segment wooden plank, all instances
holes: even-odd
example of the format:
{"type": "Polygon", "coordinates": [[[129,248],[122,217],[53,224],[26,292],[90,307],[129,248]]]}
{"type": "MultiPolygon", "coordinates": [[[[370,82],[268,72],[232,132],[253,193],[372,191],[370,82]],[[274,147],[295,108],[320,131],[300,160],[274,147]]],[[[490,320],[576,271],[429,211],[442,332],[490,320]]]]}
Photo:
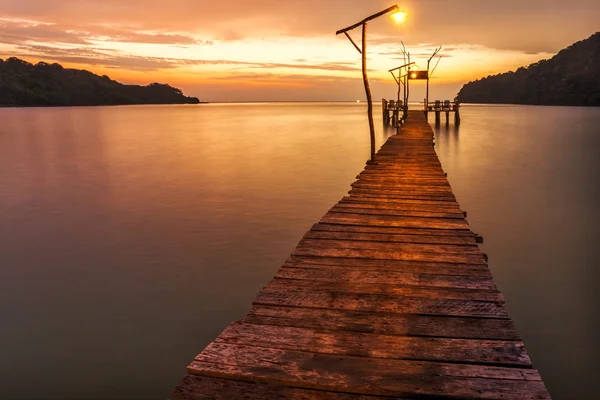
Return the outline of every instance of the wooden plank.
{"type": "Polygon", "coordinates": [[[321,222],[312,226],[311,231],[347,232],[370,233],[400,234],[413,235],[419,235],[435,237],[442,236],[454,238],[475,238],[474,232],[461,229],[448,230],[417,228],[395,227],[377,226],[359,225],[345,225],[321,222]]]}
{"type": "Polygon", "coordinates": [[[468,223],[463,219],[460,220],[448,218],[433,218],[411,217],[378,216],[355,214],[347,214],[331,213],[329,212],[322,217],[320,222],[325,223],[332,223],[352,225],[387,226],[396,227],[402,227],[422,229],[460,229],[469,230],[468,223]]]}
{"type": "Polygon", "coordinates": [[[442,196],[454,198],[454,195],[449,187],[439,186],[413,185],[392,185],[394,186],[355,183],[357,184],[351,186],[354,192],[377,192],[395,194],[393,193],[404,194],[410,194],[428,196],[442,196]]]}
{"type": "Polygon", "coordinates": [[[406,193],[383,193],[375,191],[357,190],[351,189],[349,193],[351,197],[363,199],[371,198],[383,200],[404,200],[435,201],[456,202],[456,197],[449,195],[426,195],[415,193],[416,194],[406,193]]]}
{"type": "Polygon", "coordinates": [[[357,182],[368,184],[369,183],[386,183],[392,185],[398,184],[402,185],[423,184],[434,186],[449,186],[449,183],[446,177],[441,172],[439,176],[425,176],[417,177],[399,176],[391,174],[361,174],[357,175],[357,182]]]}
{"type": "Polygon", "coordinates": [[[405,199],[401,198],[395,199],[388,199],[375,197],[361,196],[347,196],[342,199],[343,202],[354,202],[378,204],[397,205],[411,204],[418,205],[438,205],[444,207],[448,207],[459,208],[458,202],[454,201],[444,201],[421,199],[405,199]]]}
{"type": "Polygon", "coordinates": [[[327,330],[373,333],[388,335],[437,337],[475,339],[506,340],[521,340],[511,320],[503,319],[432,316],[425,315],[354,311],[329,309],[265,306],[259,306],[253,307],[243,320],[245,322],[266,325],[276,325],[327,330]]]}
{"type": "Polygon", "coordinates": [[[318,268],[325,266],[332,265],[351,268],[359,268],[363,270],[383,270],[403,272],[410,272],[426,274],[437,274],[467,276],[478,276],[491,277],[491,273],[485,264],[467,264],[417,261],[397,260],[382,260],[368,259],[346,258],[322,257],[292,255],[282,264],[287,267],[318,268]]]}
{"type": "Polygon", "coordinates": [[[509,318],[503,303],[499,302],[487,302],[471,300],[447,299],[400,296],[393,296],[382,294],[348,293],[340,292],[289,290],[270,290],[267,286],[256,297],[252,305],[261,305],[299,307],[359,311],[366,311],[421,314],[426,315],[473,317],[496,318],[509,318]]]}
{"type": "MultiPolygon", "coordinates": [[[[250,382],[196,375],[186,375],[176,387],[171,396],[172,400],[234,400],[238,399],[251,400],[281,400],[285,399],[294,400],[372,400],[381,399],[381,397],[368,396],[317,390],[312,390],[279,385],[272,385],[261,383],[250,382]]],[[[409,399],[404,396],[399,399],[409,399]]]]}
{"type": "Polygon", "coordinates": [[[450,201],[456,201],[455,195],[442,192],[427,192],[416,190],[394,190],[392,189],[386,190],[359,188],[353,188],[348,192],[350,196],[363,197],[372,197],[390,199],[418,199],[427,200],[450,201]]]}
{"type": "Polygon", "coordinates": [[[351,214],[370,215],[390,216],[409,217],[438,218],[445,218],[464,219],[464,214],[461,212],[451,212],[440,210],[441,211],[421,210],[400,210],[396,209],[394,210],[390,209],[351,207],[338,206],[336,205],[329,210],[329,213],[339,213],[343,214],[347,213],[351,214]]]}
{"type": "MultiPolygon", "coordinates": [[[[436,244],[457,245],[477,245],[475,237],[464,236],[458,237],[443,235],[425,235],[403,234],[379,233],[367,233],[338,230],[317,231],[311,230],[305,234],[304,238],[310,239],[333,240],[366,241],[370,241],[392,243],[436,244]]],[[[331,225],[335,227],[340,225],[331,225]]]]}
{"type": "Polygon", "coordinates": [[[379,187],[380,186],[386,185],[390,187],[394,187],[398,186],[403,187],[426,186],[435,188],[440,187],[445,188],[449,188],[450,186],[447,180],[439,178],[427,177],[418,177],[412,178],[398,177],[375,175],[369,175],[367,176],[358,176],[356,181],[354,181],[350,186],[358,186],[358,185],[379,187]]]}
{"type": "Polygon", "coordinates": [[[483,366],[462,365],[421,361],[378,359],[367,359],[360,357],[336,356],[303,352],[236,345],[225,343],[211,343],[188,367],[188,373],[217,377],[268,383],[272,384],[348,393],[390,396],[444,396],[450,398],[527,400],[525,399],[550,399],[540,378],[536,371],[529,369],[483,366]]]}
{"type": "Polygon", "coordinates": [[[318,249],[322,248],[343,249],[371,249],[375,250],[388,251],[412,253],[426,253],[445,254],[468,255],[474,254],[479,255],[483,254],[477,245],[433,244],[410,243],[371,241],[366,240],[332,239],[319,239],[303,238],[299,243],[297,248],[309,248],[318,249]]]}
{"type": "Polygon", "coordinates": [[[439,169],[433,170],[428,170],[413,168],[415,169],[396,169],[387,166],[380,169],[374,169],[368,167],[358,175],[359,178],[368,177],[382,177],[399,178],[422,179],[446,179],[447,177],[445,172],[439,169]]]}
{"type": "Polygon", "coordinates": [[[453,362],[526,368],[531,368],[531,362],[522,342],[479,339],[467,339],[422,337],[409,337],[355,332],[318,330],[303,328],[268,325],[261,325],[237,322],[230,324],[216,341],[230,344],[307,352],[318,354],[325,354],[374,358],[414,360],[424,361],[453,362]]]}
{"type": "Polygon", "coordinates": [[[403,162],[401,166],[396,163],[389,163],[381,162],[376,165],[367,165],[362,173],[368,174],[371,173],[396,174],[403,175],[418,176],[431,175],[440,176],[441,172],[443,176],[443,169],[438,167],[434,168],[425,168],[421,165],[415,163],[403,162]]]}
{"type": "Polygon", "coordinates": [[[354,190],[371,190],[375,191],[398,192],[421,193],[426,194],[436,194],[453,195],[452,190],[448,184],[444,185],[418,184],[417,183],[411,184],[406,184],[382,182],[383,183],[357,181],[351,185],[354,190]]]}
{"type": "Polygon", "coordinates": [[[292,253],[292,255],[304,256],[321,257],[356,258],[388,260],[422,261],[425,262],[440,262],[464,264],[484,264],[485,262],[483,255],[471,254],[449,253],[417,253],[397,251],[366,249],[325,248],[304,247],[298,246],[292,253]]]}
{"type": "Polygon", "coordinates": [[[313,266],[312,268],[290,267],[282,267],[276,274],[276,278],[345,283],[382,284],[405,286],[440,287],[463,289],[496,290],[496,287],[491,276],[471,276],[428,274],[423,273],[391,271],[387,269],[374,270],[359,268],[349,268],[341,266],[313,266]]]}
{"type": "MultiPolygon", "coordinates": [[[[341,279],[335,282],[323,280],[315,280],[286,278],[279,276],[275,276],[267,285],[264,290],[267,291],[290,290],[312,292],[317,292],[322,291],[335,293],[380,294],[392,297],[417,297],[447,299],[474,300],[479,301],[504,302],[502,295],[497,290],[491,289],[477,289],[465,288],[404,285],[392,283],[363,283],[362,281],[348,282],[341,279]]],[[[295,269],[291,269],[293,274],[295,269]]]]}

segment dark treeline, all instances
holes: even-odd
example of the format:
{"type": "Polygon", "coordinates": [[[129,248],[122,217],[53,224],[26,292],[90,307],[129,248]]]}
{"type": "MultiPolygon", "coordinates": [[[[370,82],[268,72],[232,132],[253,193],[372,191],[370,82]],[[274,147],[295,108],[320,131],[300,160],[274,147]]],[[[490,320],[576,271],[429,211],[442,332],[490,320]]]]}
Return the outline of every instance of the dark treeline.
{"type": "Polygon", "coordinates": [[[98,76],[88,71],[64,68],[60,65],[41,62],[35,65],[14,57],[6,60],[0,59],[0,106],[79,106],[102,105],[155,104],[196,104],[200,102],[197,98],[184,96],[181,90],[165,84],[153,83],[146,86],[130,85],[125,85],[115,81],[106,76],[98,76]]]}
{"type": "Polygon", "coordinates": [[[600,31],[586,39],[578,42],[562,50],[549,60],[545,60],[520,68],[515,71],[487,77],[464,85],[458,95],[459,101],[468,103],[555,105],[590,106],[600,106],[600,31]]]}

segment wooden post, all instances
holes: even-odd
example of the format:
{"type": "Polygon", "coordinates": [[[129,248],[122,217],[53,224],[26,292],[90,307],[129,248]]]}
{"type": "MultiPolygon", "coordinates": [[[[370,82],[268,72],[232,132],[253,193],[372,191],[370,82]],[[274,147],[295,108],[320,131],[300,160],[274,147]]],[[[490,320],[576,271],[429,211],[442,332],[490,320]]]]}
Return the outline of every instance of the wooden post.
{"type": "Polygon", "coordinates": [[[460,109],[460,104],[457,98],[454,100],[455,114],[455,125],[460,125],[461,120],[460,116],[459,107],[460,109]]]}
{"type": "Polygon", "coordinates": [[[406,74],[404,78],[403,93],[403,118],[404,120],[407,118],[408,110],[408,104],[406,92],[407,81],[406,74]]]}
{"type": "Polygon", "coordinates": [[[367,95],[368,109],[368,116],[370,132],[371,146],[371,155],[370,162],[375,164],[375,139],[373,118],[372,111],[373,106],[372,103],[372,98],[368,81],[366,69],[366,44],[367,22],[390,12],[399,10],[397,5],[394,5],[386,9],[370,16],[355,24],[337,31],[336,35],[343,33],[345,34],[355,47],[362,55],[362,72],[366,95],[367,95]],[[362,24],[362,46],[360,50],[347,32],[361,26],[362,24]]]}
{"type": "MultiPolygon", "coordinates": [[[[400,102],[400,81],[398,78],[397,87],[397,103],[399,106],[400,102]]],[[[399,72],[400,74],[400,71],[399,72]]]]}
{"type": "MultiPolygon", "coordinates": [[[[408,77],[410,73],[410,65],[409,66],[407,69],[407,71],[405,83],[406,92],[405,105],[406,115],[408,115],[408,104],[410,93],[410,89],[409,85],[410,79],[409,81],[408,77]]],[[[409,64],[410,64],[410,54],[409,52],[407,56],[408,60],[409,64]]]]}
{"type": "Polygon", "coordinates": [[[431,57],[427,62],[427,71],[426,90],[425,109],[426,122],[427,120],[428,122],[428,111],[429,91],[429,72],[431,57]]]}
{"type": "MultiPolygon", "coordinates": [[[[399,77],[397,81],[397,93],[396,112],[395,110],[396,116],[396,127],[398,128],[400,124],[399,122],[400,118],[399,114],[400,112],[400,84],[401,86],[400,80],[400,76],[399,77]]],[[[398,71],[399,75],[400,75],[401,75],[401,69],[398,71]]]]}
{"type": "Polygon", "coordinates": [[[366,43],[367,23],[363,21],[362,28],[362,47],[361,51],[362,55],[362,72],[364,85],[368,104],[368,117],[370,133],[370,142],[371,152],[370,161],[375,163],[375,140],[374,125],[372,111],[372,97],[369,84],[367,75],[366,62],[366,43]]]}
{"type": "Polygon", "coordinates": [[[446,125],[450,124],[449,123],[449,110],[446,110],[445,113],[446,121],[446,125]]]}

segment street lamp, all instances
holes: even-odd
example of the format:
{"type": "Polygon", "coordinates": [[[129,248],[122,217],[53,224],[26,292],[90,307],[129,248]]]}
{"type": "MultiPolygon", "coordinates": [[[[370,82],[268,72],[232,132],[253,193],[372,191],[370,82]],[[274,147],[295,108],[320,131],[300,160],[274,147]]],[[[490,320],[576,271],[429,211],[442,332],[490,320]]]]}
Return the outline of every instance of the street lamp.
{"type": "Polygon", "coordinates": [[[372,98],[367,76],[366,61],[366,32],[367,22],[371,20],[391,12],[392,20],[393,19],[397,22],[402,22],[407,18],[407,13],[399,9],[397,5],[394,5],[384,10],[372,15],[353,25],[337,31],[336,35],[344,33],[357,50],[358,52],[362,54],[362,71],[363,79],[368,105],[368,118],[370,131],[371,147],[371,154],[370,163],[375,163],[375,141],[374,126],[372,112],[372,98]],[[362,44],[360,49],[347,32],[354,29],[362,25],[362,44]]]}

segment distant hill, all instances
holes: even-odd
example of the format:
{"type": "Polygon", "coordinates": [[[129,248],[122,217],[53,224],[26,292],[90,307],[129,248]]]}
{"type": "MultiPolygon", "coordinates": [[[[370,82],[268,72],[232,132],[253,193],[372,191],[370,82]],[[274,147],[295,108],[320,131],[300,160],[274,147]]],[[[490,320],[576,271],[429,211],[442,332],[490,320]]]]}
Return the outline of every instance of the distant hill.
{"type": "Polygon", "coordinates": [[[549,60],[543,60],[507,73],[491,76],[465,84],[458,94],[458,99],[465,103],[485,103],[551,105],[600,106],[600,31],[586,39],[578,42],[562,50],[549,60]]]}
{"type": "Polygon", "coordinates": [[[130,85],[125,85],[115,81],[106,76],[98,76],[88,71],[64,68],[60,65],[41,62],[35,65],[14,57],[4,61],[0,58],[0,106],[80,106],[103,105],[156,104],[196,104],[200,102],[197,98],[184,96],[181,90],[165,84],[153,83],[146,86],[130,85]]]}

